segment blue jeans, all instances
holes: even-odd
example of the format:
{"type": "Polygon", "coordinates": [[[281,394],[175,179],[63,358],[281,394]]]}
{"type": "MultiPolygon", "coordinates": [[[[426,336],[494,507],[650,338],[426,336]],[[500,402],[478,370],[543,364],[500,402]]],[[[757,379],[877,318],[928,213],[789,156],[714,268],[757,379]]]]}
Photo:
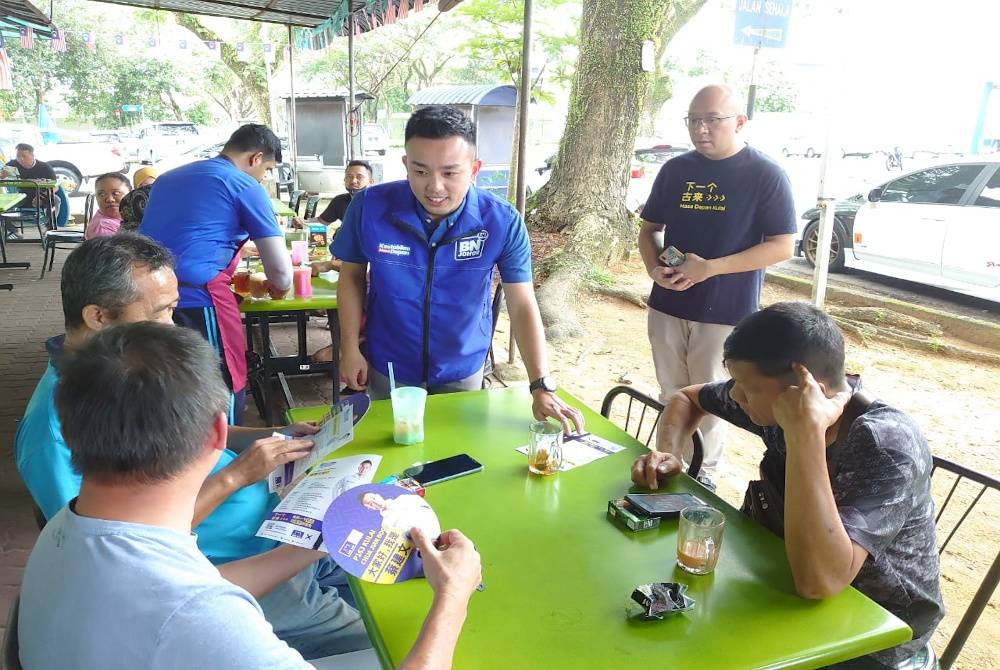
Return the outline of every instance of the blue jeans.
{"type": "Polygon", "coordinates": [[[338,586],[345,593],[349,593],[344,572],[327,556],[317,561],[260,599],[259,603],[267,620],[272,626],[276,635],[301,654],[307,660],[369,648],[371,643],[360,615],[353,606],[340,597],[338,586]]]}

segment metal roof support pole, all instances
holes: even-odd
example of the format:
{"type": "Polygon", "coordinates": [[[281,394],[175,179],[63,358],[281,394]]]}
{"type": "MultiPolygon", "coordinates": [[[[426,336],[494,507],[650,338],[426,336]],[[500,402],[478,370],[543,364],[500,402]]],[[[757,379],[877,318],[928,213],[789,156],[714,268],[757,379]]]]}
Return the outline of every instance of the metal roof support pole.
{"type": "Polygon", "coordinates": [[[290,94],[289,149],[292,154],[292,164],[297,187],[298,174],[297,157],[298,152],[297,148],[296,127],[296,100],[294,82],[294,64],[293,33],[291,24],[287,24],[287,28],[289,55],[289,76],[290,94]]]}
{"type": "MultiPolygon", "coordinates": [[[[354,147],[354,134],[352,131],[352,119],[354,118],[355,102],[355,25],[356,18],[351,4],[351,0],[347,0],[349,11],[350,9],[348,24],[349,29],[348,40],[348,76],[349,100],[347,118],[347,132],[348,160],[354,160],[355,156],[354,147]]],[[[357,125],[360,131],[360,118],[357,125]]]]}
{"type": "MultiPolygon", "coordinates": [[[[516,181],[516,208],[523,218],[525,212],[526,190],[526,167],[527,163],[526,150],[528,130],[528,110],[530,103],[531,60],[530,58],[531,48],[532,22],[533,0],[524,0],[523,20],[522,53],[518,99],[519,104],[517,164],[516,181]]],[[[508,352],[508,364],[514,364],[514,351],[516,344],[512,327],[509,339],[508,352]]]]}

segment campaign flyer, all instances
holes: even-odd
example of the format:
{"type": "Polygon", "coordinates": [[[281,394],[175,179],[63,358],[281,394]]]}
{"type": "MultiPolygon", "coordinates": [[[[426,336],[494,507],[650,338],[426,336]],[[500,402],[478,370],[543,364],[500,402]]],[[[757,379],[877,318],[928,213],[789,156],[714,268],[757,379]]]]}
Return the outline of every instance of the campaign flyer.
{"type": "MultiPolygon", "coordinates": [[[[308,437],[315,444],[304,458],[289,462],[273,470],[268,477],[268,487],[270,492],[274,493],[292,484],[306,473],[309,469],[352,440],[354,435],[353,428],[356,422],[354,418],[356,408],[354,403],[345,399],[333,405],[330,411],[324,415],[317,433],[308,437]]],[[[367,406],[361,412],[367,411],[367,406]]]]}
{"type": "MultiPolygon", "coordinates": [[[[621,451],[626,448],[597,436],[588,433],[581,435],[573,435],[565,438],[562,446],[563,452],[563,464],[559,471],[567,471],[621,451]]],[[[529,446],[525,445],[515,450],[527,456],[529,446]]]]}
{"type": "Polygon", "coordinates": [[[322,527],[326,548],[335,562],[348,573],[365,581],[386,584],[399,582],[422,575],[422,565],[409,535],[410,528],[420,527],[429,539],[438,537],[441,531],[437,516],[425,499],[399,486],[380,484],[367,484],[353,488],[333,501],[326,512],[322,527]]]}
{"type": "Polygon", "coordinates": [[[355,487],[371,482],[381,460],[381,456],[363,454],[319,463],[293,488],[263,522],[255,535],[293,545],[311,549],[322,549],[323,537],[321,533],[324,515],[333,500],[355,487]]]}

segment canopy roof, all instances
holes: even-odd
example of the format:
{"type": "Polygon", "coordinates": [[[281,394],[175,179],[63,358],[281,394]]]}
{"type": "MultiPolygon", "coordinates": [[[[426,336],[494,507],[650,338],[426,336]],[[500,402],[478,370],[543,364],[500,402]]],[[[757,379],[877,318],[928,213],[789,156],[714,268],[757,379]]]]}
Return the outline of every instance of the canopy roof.
{"type": "Polygon", "coordinates": [[[449,85],[430,87],[417,92],[406,101],[408,105],[417,105],[458,104],[509,107],[516,107],[517,89],[512,85],[501,85],[489,84],[487,85],[449,85]]]}
{"type": "Polygon", "coordinates": [[[17,36],[22,26],[31,27],[36,35],[43,38],[51,38],[51,22],[47,16],[27,0],[0,0],[0,29],[6,37],[17,36]]]}
{"type": "MultiPolygon", "coordinates": [[[[246,20],[313,28],[329,20],[348,0],[101,0],[116,4],[178,12],[217,16],[246,20]]],[[[354,5],[363,6],[363,2],[353,0],[354,5]]]]}

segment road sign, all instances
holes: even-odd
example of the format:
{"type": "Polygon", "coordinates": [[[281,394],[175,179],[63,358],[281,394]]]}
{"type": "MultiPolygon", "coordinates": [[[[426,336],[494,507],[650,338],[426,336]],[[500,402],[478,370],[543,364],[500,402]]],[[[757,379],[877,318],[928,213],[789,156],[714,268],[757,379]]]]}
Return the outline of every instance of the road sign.
{"type": "Polygon", "coordinates": [[[121,110],[124,112],[130,112],[141,113],[143,108],[141,104],[126,104],[121,106],[121,110]]]}
{"type": "Polygon", "coordinates": [[[736,44],[758,47],[783,48],[786,43],[789,21],[793,0],[737,0],[736,8],[734,40],[736,44]]]}

